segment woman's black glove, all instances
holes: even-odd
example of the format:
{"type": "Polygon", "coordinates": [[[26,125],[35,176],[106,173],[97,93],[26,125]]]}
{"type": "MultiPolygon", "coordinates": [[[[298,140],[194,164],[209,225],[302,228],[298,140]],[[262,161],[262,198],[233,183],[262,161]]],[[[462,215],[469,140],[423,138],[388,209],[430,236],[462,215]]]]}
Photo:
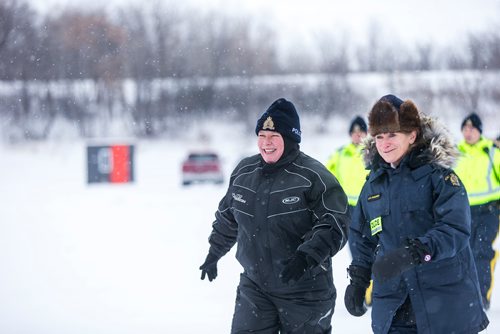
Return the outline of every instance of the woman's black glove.
{"type": "Polygon", "coordinates": [[[307,257],[306,253],[301,251],[297,251],[294,255],[285,261],[285,265],[284,269],[280,272],[281,281],[286,284],[292,281],[298,281],[304,274],[308,268],[312,267],[311,259],[307,257]]]}
{"type": "Polygon", "coordinates": [[[431,261],[431,257],[429,248],[417,239],[409,239],[406,246],[389,251],[385,254],[377,258],[372,267],[372,271],[375,279],[382,281],[385,281],[401,274],[405,271],[410,269],[422,263],[431,261]]]}
{"type": "Polygon", "coordinates": [[[364,303],[366,290],[370,284],[371,273],[370,269],[365,268],[360,266],[350,265],[347,270],[350,278],[350,283],[347,287],[345,292],[344,299],[345,306],[348,311],[351,315],[359,317],[366,313],[367,309],[364,303]]]}
{"type": "Polygon", "coordinates": [[[204,279],[207,274],[209,281],[210,281],[214,280],[217,276],[217,263],[219,259],[218,257],[210,253],[207,256],[205,261],[199,268],[202,272],[201,276],[201,280],[205,280],[204,279]]]}

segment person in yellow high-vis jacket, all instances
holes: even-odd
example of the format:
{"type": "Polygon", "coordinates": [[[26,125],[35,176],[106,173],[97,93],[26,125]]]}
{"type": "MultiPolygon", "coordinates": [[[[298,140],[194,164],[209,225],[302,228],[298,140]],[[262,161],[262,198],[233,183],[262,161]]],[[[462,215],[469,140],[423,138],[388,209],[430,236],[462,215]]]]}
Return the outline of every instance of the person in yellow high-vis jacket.
{"type": "Polygon", "coordinates": [[[356,206],[359,194],[369,171],[365,167],[361,151],[362,148],[361,143],[367,134],[367,126],[365,121],[360,116],[356,116],[352,121],[350,125],[349,132],[351,139],[351,143],[338,148],[330,157],[326,164],[327,169],[338,179],[348,198],[348,203],[351,211],[356,206]]]}
{"type": "Polygon", "coordinates": [[[482,297],[485,307],[489,308],[492,292],[495,266],[500,253],[492,247],[498,235],[499,229],[500,173],[500,149],[494,145],[493,141],[482,136],[482,123],[480,117],[475,113],[471,113],[463,120],[461,129],[464,139],[459,142],[458,146],[461,156],[456,166],[455,171],[463,183],[467,192],[471,211],[472,222],[470,242],[476,264],[482,297]]]}
{"type": "MultiPolygon", "coordinates": [[[[351,215],[357,203],[359,195],[369,172],[365,167],[362,154],[362,147],[361,143],[367,134],[367,125],[362,117],[356,116],[351,122],[349,129],[349,134],[352,142],[337,149],[330,157],[326,164],[327,169],[337,178],[348,198],[349,212],[351,215]]],[[[371,305],[371,299],[372,283],[366,291],[365,303],[369,306],[371,305]]]]}

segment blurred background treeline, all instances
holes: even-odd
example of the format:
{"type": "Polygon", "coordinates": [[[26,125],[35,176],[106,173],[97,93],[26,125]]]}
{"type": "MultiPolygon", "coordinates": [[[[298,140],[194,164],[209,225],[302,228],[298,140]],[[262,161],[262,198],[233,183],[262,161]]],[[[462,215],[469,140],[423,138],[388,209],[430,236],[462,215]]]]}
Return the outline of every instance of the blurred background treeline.
{"type": "Polygon", "coordinates": [[[82,138],[125,136],[152,138],[179,135],[194,123],[209,119],[225,122],[243,122],[251,129],[256,118],[275,98],[284,96],[293,100],[303,111],[321,119],[317,129],[327,131],[320,126],[333,117],[349,118],[354,114],[365,114],[375,99],[389,91],[415,100],[425,112],[449,119],[474,111],[486,118],[497,116],[500,103],[500,24],[480,32],[474,32],[446,45],[427,43],[405,44],[390,37],[376,20],[371,23],[364,40],[350,38],[349,34],[338,34],[332,21],[332,32],[317,33],[307,47],[283,47],[278,28],[262,18],[175,6],[174,2],[157,1],[148,6],[127,6],[112,12],[75,8],[41,14],[23,0],[0,0],[0,139],[12,142],[67,136],[82,138]]]}

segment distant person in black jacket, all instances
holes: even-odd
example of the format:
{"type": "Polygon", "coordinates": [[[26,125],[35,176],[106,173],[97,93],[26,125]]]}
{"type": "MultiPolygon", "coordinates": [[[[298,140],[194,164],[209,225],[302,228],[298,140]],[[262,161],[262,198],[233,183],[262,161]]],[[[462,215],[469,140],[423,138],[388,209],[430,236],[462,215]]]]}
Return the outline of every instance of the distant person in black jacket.
{"type": "Polygon", "coordinates": [[[217,277],[217,261],[229,251],[234,244],[238,243],[236,256],[243,268],[237,293],[231,333],[331,333],[331,319],[334,311],[336,292],[332,276],[331,259],[347,242],[347,230],[350,219],[347,213],[347,197],[335,177],[319,162],[300,151],[299,146],[301,135],[299,117],[293,104],[282,98],[274,102],[260,117],[256,126],[257,142],[260,153],[242,160],[232,173],[227,193],[220,202],[209,240],[210,246],[208,256],[201,267],[203,280],[207,275],[210,282],[217,277]]]}

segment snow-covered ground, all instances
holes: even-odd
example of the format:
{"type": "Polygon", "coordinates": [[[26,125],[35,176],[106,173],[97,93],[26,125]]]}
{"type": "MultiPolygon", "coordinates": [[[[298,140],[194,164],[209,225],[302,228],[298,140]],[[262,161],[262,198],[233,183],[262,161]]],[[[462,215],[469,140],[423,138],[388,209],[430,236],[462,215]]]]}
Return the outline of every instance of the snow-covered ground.
{"type": "MultiPolygon", "coordinates": [[[[226,173],[230,171],[238,159],[254,151],[254,137],[237,131],[221,133],[217,131],[218,137],[199,145],[197,138],[156,142],[142,141],[128,142],[136,145],[136,183],[120,185],[86,185],[86,142],[42,143],[11,146],[0,143],[0,334],[115,334],[196,333],[219,334],[229,332],[240,268],[234,257],[234,249],[219,262],[219,277],[213,282],[201,281],[199,267],[206,255],[213,214],[226,186],[204,184],[185,188],[181,186],[180,164],[188,150],[203,145],[216,149],[223,156],[226,173]]],[[[337,304],[332,324],[335,333],[370,333],[370,314],[358,318],[350,317],[343,304],[343,294],[347,283],[346,270],[350,260],[345,248],[334,259],[334,276],[338,291],[337,304]]],[[[339,126],[336,136],[313,137],[304,134],[302,150],[323,162],[334,149],[348,140],[344,124],[339,126]]],[[[489,315],[491,324],[485,333],[500,333],[500,286],[495,288],[489,315]]]]}

